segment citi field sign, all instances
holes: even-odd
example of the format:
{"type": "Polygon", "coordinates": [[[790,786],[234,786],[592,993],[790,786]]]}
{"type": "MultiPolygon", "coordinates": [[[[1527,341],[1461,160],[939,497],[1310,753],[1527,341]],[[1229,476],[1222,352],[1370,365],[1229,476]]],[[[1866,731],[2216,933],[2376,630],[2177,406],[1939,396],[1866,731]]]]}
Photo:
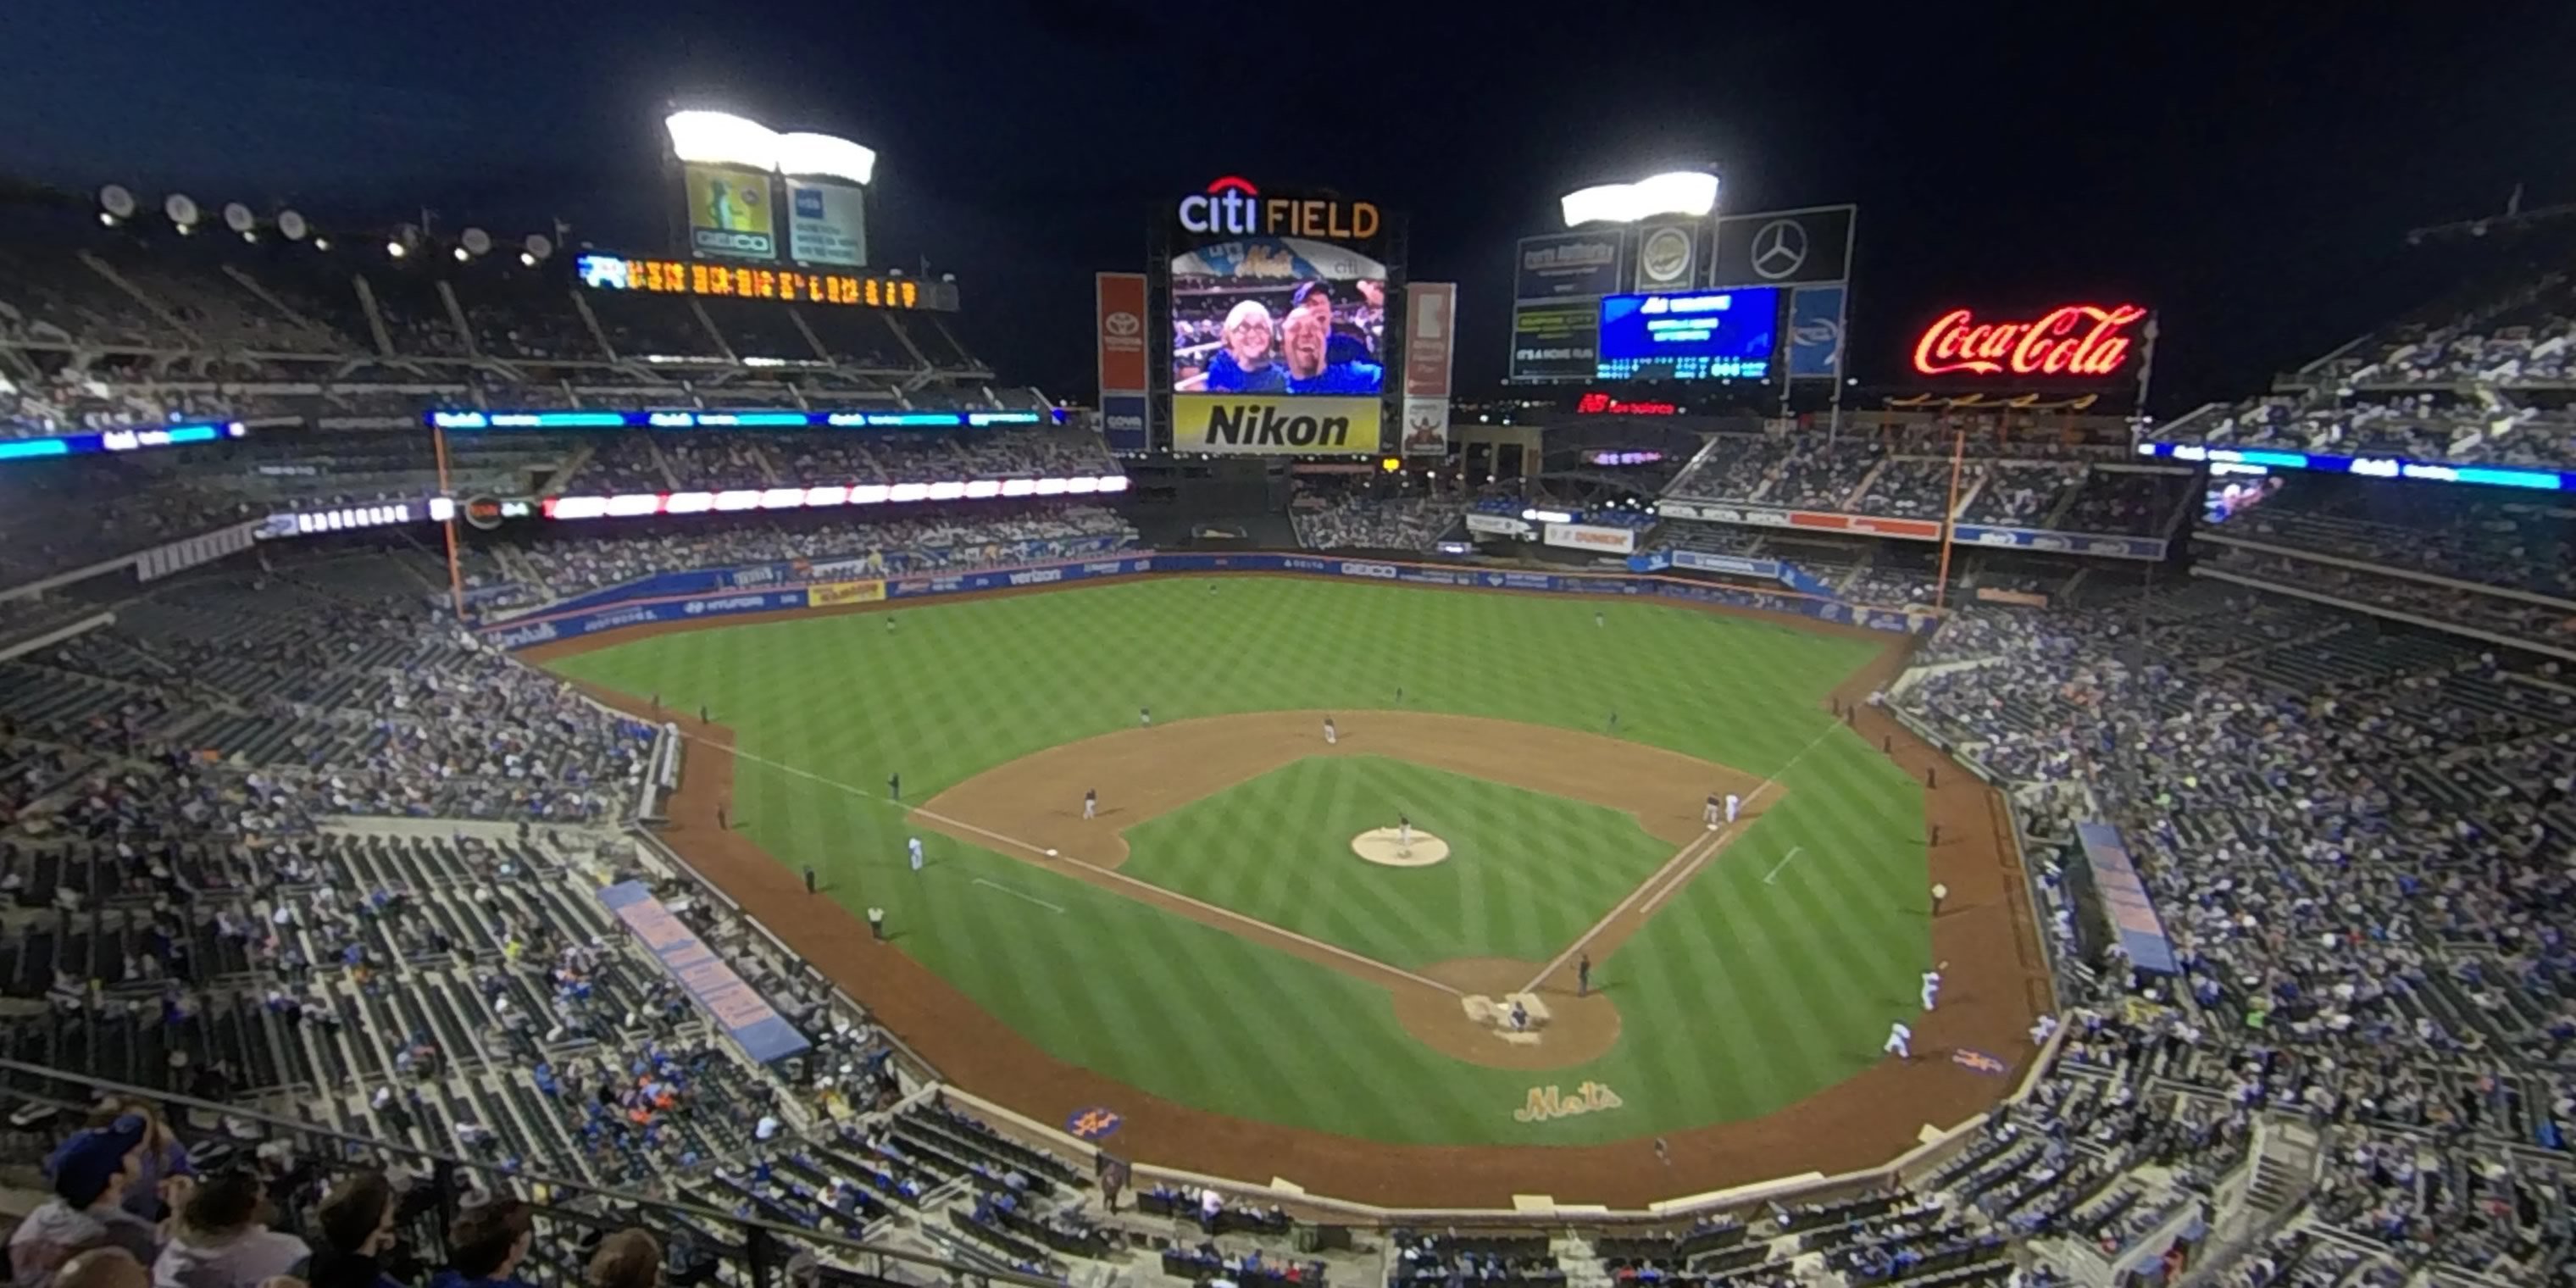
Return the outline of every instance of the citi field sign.
{"type": "Polygon", "coordinates": [[[2148,310],[2132,303],[2105,305],[2084,303],[2063,305],[2026,320],[1981,321],[1966,307],[1945,312],[1919,336],[1913,352],[1912,367],[1919,375],[1988,375],[2110,377],[2128,363],[2133,351],[2131,328],[2148,318],[2148,310]]]}
{"type": "Polygon", "coordinates": [[[1186,196],[1177,204],[1180,227],[1191,233],[1208,236],[1282,236],[1344,243],[1367,242],[1377,237],[1381,226],[1380,210],[1372,203],[1335,198],[1280,195],[1263,196],[1251,181],[1229,174],[1212,181],[1203,193],[1186,196]]]}

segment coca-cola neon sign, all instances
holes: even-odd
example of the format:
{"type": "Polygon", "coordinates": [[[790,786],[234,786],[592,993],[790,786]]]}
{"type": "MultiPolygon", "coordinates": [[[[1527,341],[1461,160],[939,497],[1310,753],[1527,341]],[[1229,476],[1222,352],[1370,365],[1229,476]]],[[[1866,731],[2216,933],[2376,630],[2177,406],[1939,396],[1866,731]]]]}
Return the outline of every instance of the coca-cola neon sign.
{"type": "Polygon", "coordinates": [[[2132,343],[2125,330],[2148,317],[2146,308],[2125,303],[2116,305],[2070,304],[2047,311],[2035,321],[1979,323],[1965,307],[1945,313],[1921,334],[1914,349],[1913,368],[1923,375],[1956,374],[2101,377],[2112,375],[2129,360],[2132,343]]]}

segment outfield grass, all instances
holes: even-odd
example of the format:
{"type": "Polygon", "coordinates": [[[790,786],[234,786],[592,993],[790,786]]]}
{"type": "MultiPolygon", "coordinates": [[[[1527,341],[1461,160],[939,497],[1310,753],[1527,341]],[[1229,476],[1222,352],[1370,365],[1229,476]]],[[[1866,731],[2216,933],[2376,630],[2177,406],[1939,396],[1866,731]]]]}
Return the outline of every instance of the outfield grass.
{"type": "MultiPolygon", "coordinates": [[[[1168,579],[872,614],[776,621],[651,638],[563,660],[557,670],[686,709],[705,703],[740,739],[732,813],[781,862],[814,865],[847,906],[884,905],[902,947],[1058,1056],[1183,1103],[1246,1117],[1396,1142],[1594,1143],[1769,1112],[1870,1064],[1890,1019],[1907,1013],[1930,950],[1920,788],[1822,710],[1824,692],[1875,654],[1877,645],[1671,607],[1273,579],[1168,579]],[[1619,1044],[1599,1061],[1547,1077],[1470,1066],[1436,1054],[1401,1030],[1382,992],[1347,976],[980,849],[933,836],[930,872],[904,870],[902,813],[884,800],[885,778],[899,771],[912,802],[1022,754],[1134,725],[1139,705],[1166,719],[1279,709],[1389,707],[1400,685],[1404,707],[1601,731],[1615,709],[1622,735],[1768,776],[1788,789],[1762,819],[1597,971],[1623,1015],[1619,1044]],[[1619,1111],[1527,1126],[1511,1118],[1530,1085],[1606,1080],[1627,1102],[1619,1111]]],[[[1572,822],[1592,807],[1399,766],[1378,785],[1321,770],[1308,780],[1301,763],[1223,795],[1262,810],[1314,812],[1313,848],[1347,858],[1353,819],[1386,820],[1371,792],[1493,803],[1498,815],[1561,816],[1599,875],[1527,868],[1527,891],[1459,867],[1444,877],[1524,910],[1478,909],[1409,944],[1368,892],[1339,899],[1230,857],[1189,867],[1160,833],[1199,826],[1210,801],[1135,828],[1137,874],[1391,961],[1474,955],[1548,956],[1592,918],[1538,910],[1538,888],[1615,903],[1618,865],[1659,859],[1643,834],[1572,822]],[[1552,946],[1550,915],[1572,920],[1552,946]]]]}
{"type": "Polygon", "coordinates": [[[1412,969],[1449,959],[1498,956],[1544,963],[1602,917],[1626,893],[1672,856],[1673,847],[1645,833],[1630,816],[1612,809],[1380,757],[1304,759],[1127,830],[1131,854],[1123,872],[1390,964],[1412,969]],[[1334,840],[1383,826],[1403,814],[1452,845],[1451,861],[1416,869],[1371,866],[1334,840]]]}

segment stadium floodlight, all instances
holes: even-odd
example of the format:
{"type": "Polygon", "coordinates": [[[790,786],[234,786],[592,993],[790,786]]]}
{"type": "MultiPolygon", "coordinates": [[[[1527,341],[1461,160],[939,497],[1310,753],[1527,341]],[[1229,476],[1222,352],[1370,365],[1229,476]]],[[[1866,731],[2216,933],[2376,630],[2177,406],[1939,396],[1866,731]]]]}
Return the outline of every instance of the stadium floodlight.
{"type": "Polygon", "coordinates": [[[1705,172],[1675,171],[1654,175],[1633,183],[1598,185],[1567,194],[1560,199],[1565,224],[1571,228],[1593,222],[1630,223],[1661,215],[1705,217],[1715,208],[1719,189],[1719,177],[1705,172]]]}
{"type": "Polygon", "coordinates": [[[468,262],[473,257],[465,246],[452,247],[453,258],[460,263],[468,262]]]}
{"type": "Polygon", "coordinates": [[[389,257],[396,259],[400,259],[406,256],[408,250],[400,240],[389,240],[385,245],[385,250],[389,257]]]}
{"type": "Polygon", "coordinates": [[[327,237],[316,237],[313,242],[315,249],[321,252],[328,252],[332,245],[327,237]]]}
{"type": "Polygon", "coordinates": [[[479,256],[489,253],[493,245],[492,238],[487,231],[479,227],[467,227],[460,236],[461,248],[473,256],[479,256]]]}
{"type": "Polygon", "coordinates": [[[845,179],[863,186],[871,183],[876,156],[873,150],[846,139],[817,133],[793,132],[778,136],[777,169],[785,175],[845,179]]]}
{"type": "Polygon", "coordinates": [[[310,230],[308,222],[303,215],[292,209],[283,209],[276,215],[275,223],[282,236],[291,241],[302,240],[310,230]]]}
{"type": "Polygon", "coordinates": [[[200,219],[200,209],[191,197],[181,193],[171,193],[165,200],[163,208],[165,216],[183,232],[191,230],[200,219]]]}
{"type": "Polygon", "coordinates": [[[534,255],[523,250],[518,257],[523,267],[530,268],[536,267],[538,261],[534,255]]]}
{"type": "Polygon", "coordinates": [[[675,157],[683,162],[740,165],[798,176],[839,178],[863,185],[871,183],[876,153],[860,144],[835,136],[806,132],[781,133],[756,121],[727,112],[688,110],[670,113],[664,120],[675,157]]]}
{"type": "Polygon", "coordinates": [[[103,186],[96,195],[102,210],[112,217],[111,221],[132,218],[139,206],[131,191],[119,184],[110,183],[103,186]]]}

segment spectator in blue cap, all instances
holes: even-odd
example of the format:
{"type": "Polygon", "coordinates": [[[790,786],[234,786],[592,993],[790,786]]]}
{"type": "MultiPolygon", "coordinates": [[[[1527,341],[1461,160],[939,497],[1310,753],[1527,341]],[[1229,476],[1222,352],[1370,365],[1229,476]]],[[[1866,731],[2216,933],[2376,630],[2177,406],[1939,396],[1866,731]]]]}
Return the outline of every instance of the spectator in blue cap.
{"type": "MultiPolygon", "coordinates": [[[[46,1161],[54,1196],[33,1210],[12,1233],[8,1242],[12,1288],[51,1288],[55,1273],[76,1253],[100,1247],[120,1248],[147,1266],[157,1257],[162,1236],[158,1226],[123,1207],[124,1191],[138,1178],[151,1125],[140,1115],[126,1113],[105,1126],[83,1130],[70,1138],[46,1161]]],[[[194,1183],[186,1177],[171,1177],[163,1183],[164,1196],[174,1207],[183,1204],[194,1183]]]]}

